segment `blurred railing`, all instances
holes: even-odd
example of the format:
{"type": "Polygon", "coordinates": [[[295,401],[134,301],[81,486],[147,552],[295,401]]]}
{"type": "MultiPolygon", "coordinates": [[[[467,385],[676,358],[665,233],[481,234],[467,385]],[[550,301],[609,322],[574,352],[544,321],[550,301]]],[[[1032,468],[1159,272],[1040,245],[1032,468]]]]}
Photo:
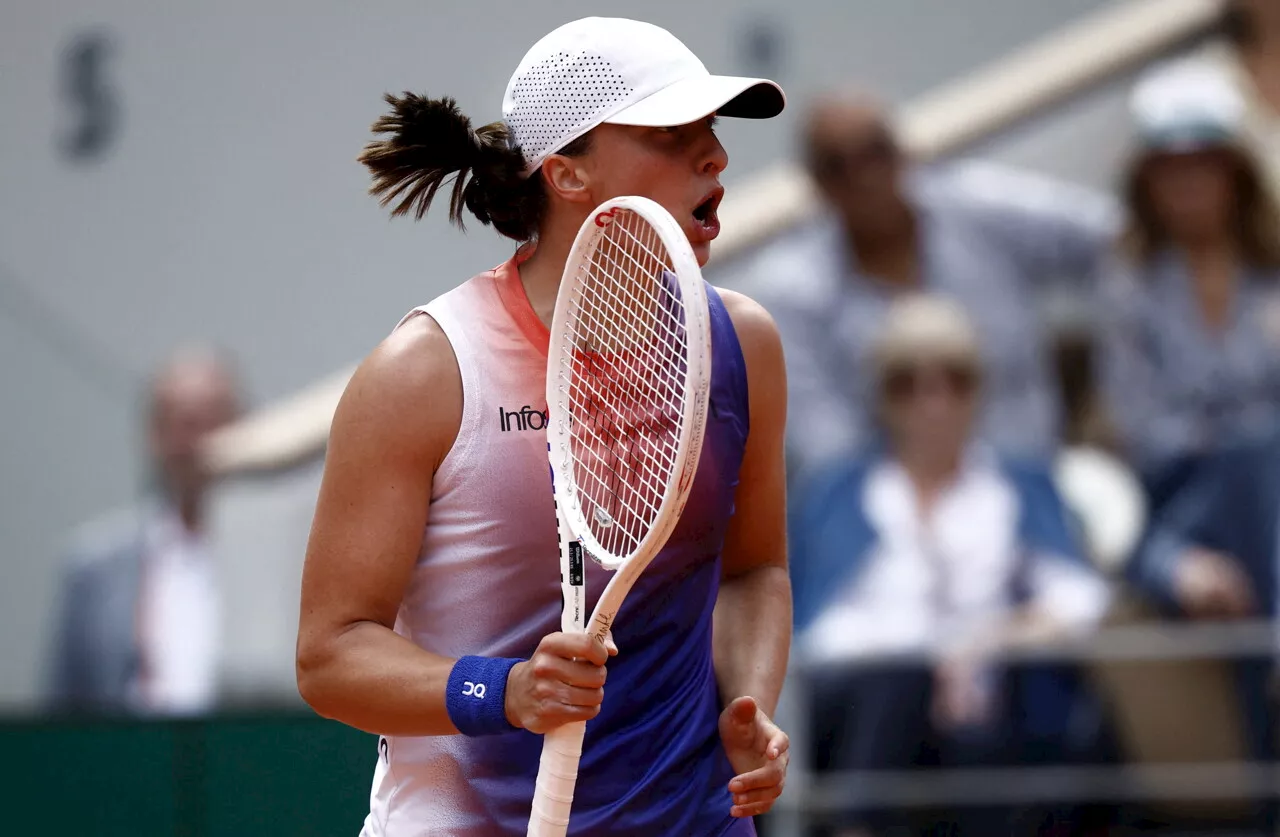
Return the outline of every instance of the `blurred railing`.
{"type": "MultiPolygon", "coordinates": [[[[253,713],[174,721],[59,719],[0,721],[0,798],[7,802],[1,834],[108,836],[160,834],[188,837],[241,837],[357,833],[367,809],[370,781],[377,756],[374,737],[305,712],[253,713]]],[[[1197,762],[1148,760],[1117,766],[1029,766],[905,772],[879,771],[813,776],[807,768],[805,680],[813,672],[797,661],[778,718],[794,737],[788,787],[768,825],[768,837],[796,837],[806,824],[853,804],[873,804],[880,808],[956,807],[986,804],[1011,807],[1100,802],[1230,803],[1242,797],[1280,796],[1280,774],[1275,765],[1221,758],[1197,762]]],[[[1071,662],[1084,666],[1119,665],[1149,666],[1182,661],[1218,661],[1271,654],[1275,628],[1268,622],[1214,625],[1139,624],[1110,627],[1089,638],[1006,649],[999,659],[1008,664],[1071,662]]],[[[1216,719],[1195,711],[1168,717],[1169,737],[1190,736],[1216,719]]],[[[900,662],[923,662],[928,656],[899,657],[900,662]]]]}
{"type": "Polygon", "coordinates": [[[1007,767],[965,767],[909,771],[812,772],[809,718],[812,713],[810,686],[812,676],[873,663],[880,669],[886,664],[923,665],[946,659],[939,651],[851,659],[839,665],[813,665],[794,659],[777,718],[793,739],[787,787],[770,821],[769,837],[800,837],[809,825],[854,806],[901,809],[991,805],[1012,807],[1080,803],[1162,803],[1186,806],[1280,798],[1280,765],[1249,760],[1246,741],[1235,720],[1235,682],[1226,672],[1232,659],[1273,657],[1276,650],[1276,624],[1261,620],[1241,623],[1191,624],[1152,621],[1112,626],[1088,636],[1004,647],[986,661],[1005,666],[1062,663],[1077,665],[1102,694],[1119,728],[1136,712],[1162,712],[1154,732],[1173,740],[1180,736],[1205,738],[1196,727],[1208,723],[1229,730],[1210,748],[1217,757],[1195,760],[1196,743],[1154,757],[1129,737],[1118,765],[1023,765],[1007,767]],[[1167,707],[1133,705],[1146,697],[1134,694],[1133,685],[1159,670],[1163,682],[1205,689],[1200,706],[1213,706],[1213,715],[1190,710],[1177,689],[1161,696],[1167,707]],[[1185,664],[1217,665],[1217,670],[1185,668],[1185,664]]]}
{"type": "MultiPolygon", "coordinates": [[[[902,108],[897,128],[909,153],[926,161],[951,154],[1055,107],[1075,96],[1206,35],[1220,18],[1221,0],[1123,0],[902,108]]],[[[256,412],[212,439],[209,454],[217,470],[225,474],[287,467],[323,452],[334,410],[354,367],[345,369],[299,393],[256,412]]],[[[724,231],[714,250],[718,262],[746,252],[806,217],[818,205],[807,177],[793,165],[779,165],[732,189],[720,211],[724,231]]]]}

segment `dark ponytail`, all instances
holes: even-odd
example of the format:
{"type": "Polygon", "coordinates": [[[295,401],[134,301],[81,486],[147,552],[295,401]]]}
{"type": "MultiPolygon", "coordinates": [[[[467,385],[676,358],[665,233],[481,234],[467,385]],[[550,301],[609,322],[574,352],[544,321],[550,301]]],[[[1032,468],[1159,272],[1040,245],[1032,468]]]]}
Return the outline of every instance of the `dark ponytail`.
{"type": "MultiPolygon", "coordinates": [[[[393,110],[372,124],[374,134],[390,134],[389,138],[368,143],[358,159],[374,174],[370,191],[384,206],[398,201],[392,210],[393,217],[411,213],[420,220],[447,179],[453,175],[448,216],[453,223],[463,228],[462,210],[465,206],[483,225],[492,225],[500,234],[522,242],[533,239],[545,213],[546,197],[540,176],[523,177],[524,159],[504,122],[495,122],[475,130],[451,98],[432,99],[406,92],[401,98],[388,93],[384,98],[393,110]]],[[[585,149],[585,137],[558,152],[571,156],[585,149]]]]}

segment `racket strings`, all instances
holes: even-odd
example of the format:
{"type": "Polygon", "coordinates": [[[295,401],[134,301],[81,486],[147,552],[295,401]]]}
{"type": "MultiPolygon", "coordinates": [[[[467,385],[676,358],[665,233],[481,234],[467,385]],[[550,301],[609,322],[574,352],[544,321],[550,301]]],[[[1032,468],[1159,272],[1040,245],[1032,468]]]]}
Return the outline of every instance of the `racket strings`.
{"type": "MultiPolygon", "coordinates": [[[[649,409],[656,410],[661,406],[653,395],[660,389],[682,393],[679,385],[682,379],[676,372],[683,373],[683,369],[659,362],[671,355],[670,346],[683,342],[680,333],[663,319],[649,316],[634,317],[629,324],[641,326],[633,331],[643,332],[640,336],[621,328],[612,335],[622,342],[607,354],[619,366],[624,360],[637,362],[647,372],[654,372],[665,377],[665,387],[648,387],[649,409]],[[662,338],[656,335],[655,323],[661,326],[662,338]]],[[[618,286],[604,285],[600,290],[609,298],[605,301],[615,308],[625,306],[633,311],[645,308],[644,301],[640,300],[628,285],[621,286],[623,295],[616,293],[618,286]]],[[[582,300],[584,310],[579,312],[579,316],[607,321],[610,312],[601,309],[594,297],[586,296],[582,300]]],[[[606,258],[610,263],[607,268],[593,261],[597,273],[616,273],[623,268],[607,257],[606,249],[606,258]]],[[[634,400],[644,399],[646,388],[634,387],[626,394],[634,400]]],[[[672,308],[671,302],[679,302],[667,292],[668,299],[659,301],[666,308],[672,308]]],[[[627,254],[633,265],[652,271],[652,266],[640,265],[631,255],[627,254]]],[[[615,374],[610,377],[617,382],[624,379],[615,374]]]]}
{"type": "MultiPolygon", "coordinates": [[[[654,356],[642,359],[650,369],[669,378],[668,383],[682,394],[682,390],[679,385],[685,372],[687,353],[679,350],[673,356],[672,349],[683,349],[683,331],[673,327],[668,318],[639,317],[636,321],[643,329],[647,326],[647,340],[638,341],[647,346],[647,353],[654,356]],[[677,356],[682,361],[677,366],[656,362],[677,356]]],[[[634,310],[644,304],[635,294],[629,285],[613,286],[605,285],[603,289],[614,305],[628,305],[634,310]],[[620,299],[617,290],[621,290],[626,299],[620,299]]],[[[601,252],[610,265],[605,267],[593,262],[598,272],[618,273],[627,269],[609,257],[610,248],[602,248],[601,252]]],[[[674,284],[665,281],[664,307],[670,308],[681,303],[674,293],[674,284]]],[[[650,270],[651,266],[641,264],[629,253],[622,251],[633,267],[644,273],[650,270]]],[[[675,323],[682,326],[683,318],[681,310],[675,323]]],[[[623,232],[636,241],[629,231],[624,228],[623,232]]],[[[630,349],[636,351],[634,340],[630,349]]]]}
{"type": "MultiPolygon", "coordinates": [[[[662,499],[660,491],[646,488],[664,488],[673,460],[670,454],[645,441],[670,432],[670,422],[654,418],[651,411],[633,403],[634,399],[619,391],[615,371],[596,368],[578,378],[585,383],[570,398],[584,420],[579,422],[578,444],[573,447],[580,472],[584,466],[594,479],[585,492],[608,515],[597,523],[621,523],[615,534],[642,534],[647,519],[656,514],[662,499]],[[627,405],[621,412],[616,405],[627,405]]],[[[611,542],[605,545],[621,553],[623,544],[611,542]]]]}
{"type": "Polygon", "coordinates": [[[576,296],[571,300],[569,322],[572,337],[558,361],[558,390],[567,403],[570,420],[570,443],[565,454],[572,468],[583,515],[602,548],[619,557],[633,553],[656,520],[677,463],[685,403],[684,385],[689,353],[684,305],[658,234],[637,215],[623,211],[603,230],[593,257],[581,267],[576,296]]]}
{"type": "MultiPolygon", "coordinates": [[[[591,438],[588,444],[579,446],[579,461],[594,467],[597,477],[608,474],[607,482],[616,505],[621,502],[619,484],[629,470],[650,483],[665,480],[675,461],[670,451],[645,444],[646,440],[669,432],[669,425],[645,416],[618,415],[606,406],[611,397],[606,385],[585,388],[578,400],[589,420],[591,438]],[[637,426],[633,430],[628,428],[629,423],[637,426]]],[[[654,512],[661,498],[656,496],[654,512]]]]}
{"type": "MultiPolygon", "coordinates": [[[[601,354],[589,355],[584,364],[600,358],[592,365],[603,368],[579,370],[596,378],[608,378],[616,387],[610,394],[612,403],[636,402],[655,414],[665,406],[674,406],[678,411],[683,409],[683,397],[675,405],[667,405],[660,397],[673,391],[682,395],[680,384],[681,378],[674,369],[661,362],[664,355],[671,355],[670,349],[659,345],[651,339],[646,347],[637,346],[632,340],[628,346],[609,353],[611,363],[605,363],[601,354]],[[643,381],[644,375],[657,375],[656,386],[643,383],[627,386],[628,378],[619,367],[633,364],[640,373],[628,376],[643,381]]],[[[599,318],[602,312],[588,308],[579,315],[585,318],[599,318]]]]}
{"type": "MultiPolygon", "coordinates": [[[[687,358],[687,346],[685,338],[683,306],[678,294],[673,275],[669,274],[669,266],[662,260],[663,280],[660,285],[664,292],[660,301],[666,302],[668,306],[680,306],[677,320],[660,317],[640,321],[663,332],[662,337],[667,349],[679,347],[685,349],[679,356],[682,360],[687,358]]],[[[655,247],[661,249],[662,245],[654,228],[645,225],[648,241],[642,243],[624,224],[620,231],[627,236],[633,244],[644,252],[653,252],[655,247]]],[[[643,271],[645,266],[640,264],[624,247],[618,247],[619,252],[636,268],[643,271]]],[[[620,289],[635,301],[634,294],[629,286],[623,285],[620,289]]],[[[622,266],[612,263],[613,270],[625,270],[622,266]]],[[[607,259],[611,250],[602,250],[607,259]]],[[[662,371],[670,371],[663,367],[658,367],[662,371]]]]}
{"type": "MultiPolygon", "coordinates": [[[[597,275],[606,274],[624,275],[631,272],[646,273],[653,268],[649,265],[641,265],[631,254],[621,253],[631,265],[621,264],[611,252],[612,248],[602,248],[590,262],[597,275]]],[[[607,298],[599,301],[592,297],[584,299],[583,303],[602,302],[616,307],[626,307],[640,312],[653,303],[652,299],[641,299],[632,288],[605,285],[600,288],[600,294],[607,298]]],[[[677,335],[670,325],[652,317],[640,316],[631,323],[632,329],[644,333],[639,335],[631,334],[624,330],[614,336],[618,338],[633,338],[633,344],[648,345],[656,339],[658,330],[666,331],[669,338],[677,335]]]]}
{"type": "MultiPolygon", "coordinates": [[[[632,418],[620,412],[622,405],[634,405],[655,414],[660,406],[652,392],[645,391],[652,388],[630,384],[628,378],[640,377],[636,371],[643,372],[653,368],[654,358],[642,358],[634,344],[623,349],[605,353],[593,352],[589,353],[579,352],[571,359],[562,359],[562,365],[572,364],[571,373],[598,381],[606,381],[609,385],[595,387],[595,392],[604,392],[603,402],[614,405],[614,420],[625,425],[632,418]],[[635,366],[634,372],[624,368],[635,366]]],[[[588,310],[579,314],[580,317],[599,317],[601,312],[588,310]]],[[[601,400],[593,397],[592,401],[601,400]]]]}
{"type": "MultiPolygon", "coordinates": [[[[624,333],[617,336],[624,340],[630,338],[633,351],[640,347],[648,347],[650,354],[656,348],[659,353],[667,352],[683,344],[683,334],[663,319],[646,317],[645,321],[635,330],[645,332],[636,336],[624,333]]],[[[626,306],[634,309],[642,306],[646,301],[641,300],[627,288],[621,294],[609,289],[605,289],[606,294],[611,297],[607,302],[615,306],[626,306]]],[[[603,253],[604,260],[609,264],[603,264],[593,259],[590,265],[600,272],[611,272],[625,269],[603,253]]],[[[678,300],[668,300],[668,308],[673,303],[678,304],[678,300]]],[[[585,300],[587,304],[598,302],[595,300],[585,300]]]]}
{"type": "MultiPolygon", "coordinates": [[[[600,289],[614,309],[623,308],[641,315],[632,317],[629,322],[634,328],[614,331],[625,343],[609,356],[617,367],[625,361],[634,359],[645,373],[666,376],[661,387],[635,388],[636,397],[650,396],[649,408],[657,410],[661,405],[656,396],[676,393],[682,396],[681,376],[673,373],[679,371],[668,362],[673,344],[683,345],[683,312],[677,308],[679,300],[670,281],[656,282],[658,292],[654,294],[651,286],[646,299],[640,299],[635,292],[637,284],[601,283],[600,289]]],[[[641,265],[630,252],[618,247],[605,247],[600,250],[608,266],[597,264],[597,275],[626,275],[638,272],[616,262],[611,253],[621,253],[643,275],[661,275],[664,279],[674,279],[667,272],[665,263],[641,265]]],[[[622,226],[621,231],[629,235],[630,231],[622,226]]],[[[587,304],[595,301],[587,297],[587,304]]],[[[685,352],[679,352],[681,361],[685,352]]]]}

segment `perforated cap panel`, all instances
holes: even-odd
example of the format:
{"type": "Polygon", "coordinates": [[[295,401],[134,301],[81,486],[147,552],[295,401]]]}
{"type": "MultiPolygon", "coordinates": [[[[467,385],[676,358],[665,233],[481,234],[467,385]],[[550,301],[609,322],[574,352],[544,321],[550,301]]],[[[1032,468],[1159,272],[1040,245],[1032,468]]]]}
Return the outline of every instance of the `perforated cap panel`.
{"type": "Polygon", "coordinates": [[[608,60],[594,53],[560,51],[529,68],[519,71],[510,84],[504,117],[527,161],[539,161],[601,122],[603,118],[628,102],[634,90],[608,60]]]}
{"type": "Polygon", "coordinates": [[[545,158],[604,122],[657,127],[684,124],[710,114],[753,87],[766,86],[776,91],[773,96],[747,96],[732,115],[768,117],[782,110],[783,96],[776,84],[765,80],[712,76],[698,58],[670,32],[651,24],[619,18],[589,17],[560,26],[530,48],[509,80],[503,104],[503,116],[525,158],[527,175],[537,169],[545,158]]]}

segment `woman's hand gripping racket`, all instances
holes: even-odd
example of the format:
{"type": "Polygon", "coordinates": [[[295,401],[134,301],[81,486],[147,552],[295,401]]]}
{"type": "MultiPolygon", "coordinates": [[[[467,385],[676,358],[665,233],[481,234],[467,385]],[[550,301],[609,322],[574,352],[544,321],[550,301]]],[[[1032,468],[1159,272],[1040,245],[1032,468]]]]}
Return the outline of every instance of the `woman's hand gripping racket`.
{"type": "MultiPolygon", "coordinates": [[[[665,543],[683,511],[701,454],[710,387],[711,351],[708,304],[698,263],[679,224],[658,204],[640,197],[621,197],[602,204],[579,231],[560,286],[551,331],[547,373],[548,445],[560,542],[564,632],[588,630],[604,639],[634,582],[665,543]],[[584,626],[585,586],[584,548],[601,565],[616,571],[603,592],[588,625],[584,626]]],[[[559,727],[545,735],[528,833],[532,837],[564,837],[567,831],[586,722],[580,721],[559,727]]]]}

